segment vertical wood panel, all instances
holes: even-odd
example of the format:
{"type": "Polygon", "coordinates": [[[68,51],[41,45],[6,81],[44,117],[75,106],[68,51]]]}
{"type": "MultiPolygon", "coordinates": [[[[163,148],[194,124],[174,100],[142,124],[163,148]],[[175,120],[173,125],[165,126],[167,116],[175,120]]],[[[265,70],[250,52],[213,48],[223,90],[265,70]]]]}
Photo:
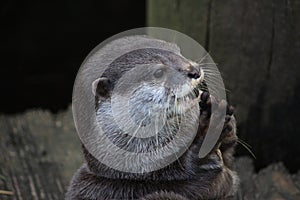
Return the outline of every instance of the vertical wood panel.
{"type": "Polygon", "coordinates": [[[283,160],[294,173],[300,165],[300,150],[297,143],[300,139],[298,124],[300,120],[300,43],[300,2],[296,0],[268,0],[264,1],[254,0],[235,0],[221,1],[215,0],[201,1],[171,1],[148,0],[148,26],[161,26],[181,31],[193,37],[208,50],[221,71],[225,85],[228,90],[228,98],[235,107],[240,137],[252,145],[257,158],[255,167],[265,167],[268,163],[283,160]]]}

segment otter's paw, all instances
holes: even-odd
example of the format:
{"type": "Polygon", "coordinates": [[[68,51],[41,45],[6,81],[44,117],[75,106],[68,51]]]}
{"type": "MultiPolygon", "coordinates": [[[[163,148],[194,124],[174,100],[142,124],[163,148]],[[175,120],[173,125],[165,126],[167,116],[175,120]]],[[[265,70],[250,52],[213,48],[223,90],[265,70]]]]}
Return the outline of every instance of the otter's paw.
{"type": "Polygon", "coordinates": [[[226,114],[224,126],[219,140],[220,145],[219,146],[220,151],[222,152],[224,164],[228,167],[232,169],[234,148],[238,140],[238,138],[236,134],[236,122],[235,118],[233,114],[234,108],[231,106],[227,106],[227,114],[226,114]]]}
{"type": "Polygon", "coordinates": [[[200,116],[199,127],[201,134],[201,135],[205,135],[206,132],[209,125],[211,112],[211,105],[210,96],[208,92],[203,92],[200,98],[201,100],[199,104],[200,108],[200,116]]]}
{"type": "Polygon", "coordinates": [[[238,138],[236,134],[236,122],[235,118],[233,114],[234,109],[233,107],[228,105],[227,107],[227,111],[226,115],[223,129],[220,137],[220,141],[224,148],[227,146],[229,147],[235,144],[236,143],[238,138]]]}
{"type": "Polygon", "coordinates": [[[207,118],[209,118],[211,113],[211,103],[210,94],[207,92],[202,92],[201,97],[200,95],[200,100],[201,100],[199,104],[200,106],[201,115],[203,115],[207,118]]]}
{"type": "Polygon", "coordinates": [[[233,106],[229,105],[225,100],[219,100],[214,97],[207,92],[203,92],[201,95],[200,109],[200,130],[203,136],[207,133],[208,127],[217,128],[222,131],[217,144],[216,145],[216,149],[220,148],[222,153],[235,146],[237,141],[236,128],[236,121],[234,115],[234,110],[233,106]],[[224,118],[224,114],[220,113],[225,110],[226,110],[225,120],[224,118]],[[212,114],[212,108],[214,105],[214,111],[212,114]]]}

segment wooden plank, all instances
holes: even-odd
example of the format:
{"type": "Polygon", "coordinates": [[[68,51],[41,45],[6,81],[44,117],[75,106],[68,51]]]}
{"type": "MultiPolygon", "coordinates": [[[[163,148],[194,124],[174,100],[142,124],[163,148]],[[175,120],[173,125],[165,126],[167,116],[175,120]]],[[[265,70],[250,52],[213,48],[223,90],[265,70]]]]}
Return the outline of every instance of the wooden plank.
{"type": "Polygon", "coordinates": [[[205,44],[206,39],[207,35],[207,26],[209,13],[208,12],[210,4],[210,0],[183,0],[185,1],[177,0],[163,0],[165,1],[157,0],[147,0],[147,24],[150,26],[164,27],[179,31],[187,34],[194,39],[198,41],[202,44],[205,44]]]}
{"type": "MultiPolygon", "coordinates": [[[[148,26],[160,26],[177,30],[191,36],[199,36],[195,39],[208,50],[210,54],[219,67],[226,87],[229,91],[227,95],[230,102],[235,105],[239,137],[251,144],[253,150],[257,158],[254,162],[257,168],[262,168],[273,162],[282,161],[287,165],[292,172],[298,172],[300,164],[300,150],[298,143],[300,138],[299,133],[300,109],[299,105],[300,99],[300,62],[299,58],[300,52],[300,2],[296,0],[268,0],[264,1],[254,0],[237,0],[219,1],[215,0],[203,1],[189,1],[185,4],[181,1],[170,1],[148,0],[148,26]],[[195,18],[184,15],[185,11],[199,15],[195,18]],[[198,8],[202,9],[200,14],[198,8]]],[[[236,164],[244,166],[240,171],[242,180],[241,189],[239,193],[239,199],[299,199],[299,194],[293,193],[296,184],[299,189],[299,171],[293,184],[288,174],[280,164],[267,168],[256,176],[252,171],[247,173],[244,169],[254,171],[243,162],[236,164]],[[281,177],[281,183],[286,183],[290,189],[283,189],[284,185],[279,186],[274,184],[273,176],[281,177]]],[[[241,152],[240,146],[237,152],[241,152]]]]}
{"type": "Polygon", "coordinates": [[[70,111],[57,115],[53,115],[48,112],[40,111],[32,111],[21,115],[8,117],[4,116],[0,116],[0,139],[1,137],[0,150],[1,154],[0,161],[0,188],[3,192],[0,193],[0,199],[16,199],[20,200],[33,199],[63,199],[66,188],[73,174],[80,165],[82,160],[80,144],[74,128],[71,112],[70,111]]]}
{"type": "Polygon", "coordinates": [[[240,188],[236,197],[237,200],[254,200],[258,199],[271,200],[279,199],[290,200],[296,200],[300,199],[300,190],[299,186],[296,181],[300,179],[300,174],[296,174],[292,177],[288,172],[282,163],[276,163],[269,166],[261,170],[259,173],[255,174],[252,162],[250,158],[245,157],[237,159],[236,163],[237,171],[240,175],[241,180],[241,184],[240,188]]]}
{"type": "Polygon", "coordinates": [[[172,1],[148,0],[148,26],[161,26],[181,31],[191,36],[199,36],[195,39],[209,51],[213,59],[217,63],[226,87],[229,91],[227,95],[229,100],[236,108],[236,114],[240,138],[245,140],[252,145],[257,158],[256,167],[264,167],[271,162],[283,160],[292,171],[296,172],[300,164],[300,149],[297,142],[300,138],[295,128],[300,120],[300,109],[299,105],[300,99],[300,62],[299,58],[300,52],[300,2],[296,0],[268,0],[264,1],[254,0],[237,0],[219,1],[215,0],[203,1],[172,1]],[[194,15],[198,17],[189,17],[194,15]]]}

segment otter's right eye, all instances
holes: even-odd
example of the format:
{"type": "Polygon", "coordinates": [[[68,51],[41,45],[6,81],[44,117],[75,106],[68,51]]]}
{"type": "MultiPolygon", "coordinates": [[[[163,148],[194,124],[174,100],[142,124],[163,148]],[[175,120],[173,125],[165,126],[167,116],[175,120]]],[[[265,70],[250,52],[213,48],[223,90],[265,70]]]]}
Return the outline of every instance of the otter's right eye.
{"type": "Polygon", "coordinates": [[[157,78],[161,78],[163,76],[164,72],[164,70],[160,69],[156,70],[154,73],[154,77],[157,78]]]}

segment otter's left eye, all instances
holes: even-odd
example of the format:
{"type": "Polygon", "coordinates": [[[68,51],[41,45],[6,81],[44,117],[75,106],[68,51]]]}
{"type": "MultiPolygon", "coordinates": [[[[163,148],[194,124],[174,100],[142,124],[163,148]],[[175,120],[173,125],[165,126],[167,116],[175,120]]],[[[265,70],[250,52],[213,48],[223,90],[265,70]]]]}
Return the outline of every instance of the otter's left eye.
{"type": "Polygon", "coordinates": [[[159,69],[155,71],[154,76],[157,78],[161,78],[163,76],[164,72],[162,69],[159,69]]]}

